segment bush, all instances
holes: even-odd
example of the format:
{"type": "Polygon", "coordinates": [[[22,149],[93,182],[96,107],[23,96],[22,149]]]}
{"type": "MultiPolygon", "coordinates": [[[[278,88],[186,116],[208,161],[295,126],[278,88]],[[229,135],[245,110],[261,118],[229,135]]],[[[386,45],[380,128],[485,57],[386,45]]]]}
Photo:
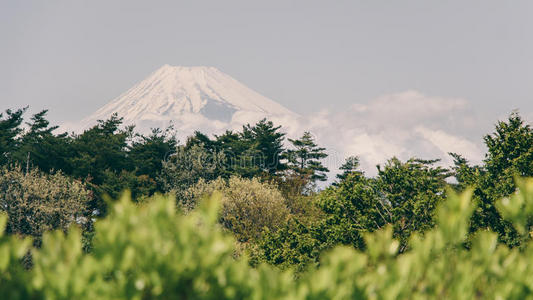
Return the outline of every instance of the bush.
{"type": "Polygon", "coordinates": [[[234,232],[237,239],[241,242],[245,242],[258,239],[266,228],[270,231],[276,231],[286,222],[290,212],[286,204],[286,201],[276,187],[265,183],[261,183],[258,179],[245,179],[238,177],[231,177],[228,182],[220,179],[207,183],[202,180],[196,185],[185,192],[187,199],[185,207],[189,208],[194,206],[197,200],[203,196],[208,195],[217,190],[222,193],[222,207],[220,220],[224,227],[234,232]]]}
{"type": "Polygon", "coordinates": [[[6,229],[6,233],[28,235],[36,237],[37,244],[43,232],[54,229],[61,229],[66,231],[72,223],[87,223],[87,205],[91,198],[91,194],[82,183],[73,180],[66,177],[60,172],[50,175],[42,173],[35,169],[31,169],[25,174],[18,165],[11,168],[5,167],[0,170],[0,211],[4,211],[9,219],[6,229]]]}
{"type": "Polygon", "coordinates": [[[277,289],[269,289],[267,284],[260,288],[257,283],[276,279],[277,272],[269,268],[251,269],[245,260],[233,260],[233,238],[224,234],[217,226],[219,201],[216,197],[209,199],[205,205],[187,215],[176,213],[173,198],[156,197],[145,205],[134,205],[126,194],[112,209],[106,219],[96,222],[95,229],[94,249],[91,254],[85,254],[81,249],[79,229],[73,228],[66,236],[60,232],[45,234],[43,248],[34,251],[35,261],[31,284],[35,292],[49,299],[238,299],[253,298],[272,299],[280,296],[277,289]]]}
{"type": "Polygon", "coordinates": [[[5,235],[5,229],[7,221],[7,217],[4,213],[0,213],[0,295],[6,299],[29,299],[29,288],[28,279],[31,279],[30,273],[26,271],[20,263],[21,260],[28,250],[31,242],[28,238],[22,239],[15,236],[9,236],[5,235]]]}
{"type": "MultiPolygon", "coordinates": [[[[476,233],[469,248],[465,247],[471,215],[475,208],[469,191],[459,196],[450,191],[447,200],[442,202],[436,212],[435,226],[422,234],[415,231],[409,241],[409,250],[398,255],[399,241],[393,237],[392,224],[364,236],[366,248],[364,252],[348,247],[338,247],[323,256],[319,267],[306,270],[296,280],[291,270],[281,271],[262,265],[252,269],[245,257],[233,258],[233,239],[222,232],[217,225],[220,199],[211,199],[185,216],[176,212],[173,198],[156,197],[145,205],[132,204],[127,195],[114,204],[106,219],[97,221],[93,253],[82,252],[80,231],[75,227],[66,234],[60,231],[45,233],[42,248],[32,250],[34,257],[34,268],[24,272],[17,262],[30,245],[14,237],[6,237],[0,232],[0,289],[2,296],[13,299],[250,299],[529,299],[533,288],[533,243],[528,239],[520,249],[497,243],[497,233],[485,231],[476,233]]],[[[529,235],[527,220],[533,215],[533,180],[518,182],[519,191],[514,195],[499,202],[502,214],[522,234],[529,235]]],[[[0,216],[0,226],[6,217],[0,216]]]]}

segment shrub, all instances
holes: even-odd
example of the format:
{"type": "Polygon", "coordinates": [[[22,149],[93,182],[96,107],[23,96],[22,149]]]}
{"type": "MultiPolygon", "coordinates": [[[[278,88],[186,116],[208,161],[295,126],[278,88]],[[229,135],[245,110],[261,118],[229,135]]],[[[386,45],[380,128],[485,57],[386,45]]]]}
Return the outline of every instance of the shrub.
{"type": "Polygon", "coordinates": [[[196,185],[184,193],[188,199],[184,205],[188,208],[193,207],[197,200],[203,196],[208,195],[216,190],[222,192],[222,207],[220,220],[224,227],[234,232],[239,241],[244,242],[259,238],[265,229],[272,231],[276,231],[286,222],[290,212],[283,197],[276,187],[266,183],[262,183],[257,179],[245,179],[238,177],[232,177],[226,182],[222,178],[208,183],[202,180],[196,185]]]}
{"type": "Polygon", "coordinates": [[[49,230],[56,229],[66,230],[73,223],[87,223],[87,205],[91,198],[91,194],[82,183],[73,180],[66,177],[60,172],[51,175],[42,173],[35,169],[31,169],[25,174],[18,165],[12,168],[6,167],[0,169],[0,211],[4,211],[8,215],[7,233],[29,235],[37,238],[37,244],[42,233],[49,230]]]}
{"type": "MultiPolygon", "coordinates": [[[[392,225],[364,234],[366,248],[364,252],[348,247],[338,247],[322,256],[320,266],[303,272],[296,280],[291,270],[281,271],[263,265],[253,268],[249,266],[246,257],[232,258],[234,241],[217,227],[219,199],[212,198],[198,208],[185,215],[176,212],[173,198],[156,197],[144,205],[133,204],[127,195],[114,205],[105,219],[97,221],[93,253],[82,252],[80,232],[75,226],[66,234],[60,231],[45,233],[42,248],[33,250],[34,268],[25,272],[16,264],[29,245],[14,236],[6,237],[0,232],[0,289],[2,296],[12,299],[267,299],[531,299],[533,271],[533,244],[530,239],[525,241],[522,248],[511,248],[497,242],[497,233],[485,231],[477,232],[468,248],[464,244],[467,238],[471,215],[476,208],[469,192],[459,195],[450,192],[447,199],[440,204],[436,212],[435,226],[424,233],[414,232],[409,240],[408,251],[398,255],[400,242],[394,238],[392,225]]],[[[518,182],[519,191],[511,197],[499,202],[502,214],[520,233],[527,235],[530,228],[527,223],[533,213],[533,180],[518,182]]],[[[0,226],[6,217],[0,216],[0,226]]]]}
{"type": "Polygon", "coordinates": [[[30,294],[30,285],[28,284],[31,274],[24,269],[20,262],[23,257],[27,252],[32,241],[29,238],[21,239],[15,236],[7,236],[5,232],[7,217],[4,213],[0,213],[0,293],[3,299],[28,299],[30,294]]]}
{"type": "Polygon", "coordinates": [[[233,238],[223,233],[217,226],[219,198],[212,198],[203,206],[187,215],[178,214],[172,198],[156,197],[144,205],[134,205],[126,194],[111,210],[106,219],[96,222],[93,252],[86,254],[81,250],[79,229],[73,228],[66,236],[60,232],[45,234],[42,249],[34,251],[35,261],[32,284],[35,291],[44,295],[49,299],[229,299],[260,298],[265,299],[279,297],[278,290],[257,286],[258,282],[267,280],[277,272],[270,269],[251,269],[244,260],[233,260],[233,238]]]}

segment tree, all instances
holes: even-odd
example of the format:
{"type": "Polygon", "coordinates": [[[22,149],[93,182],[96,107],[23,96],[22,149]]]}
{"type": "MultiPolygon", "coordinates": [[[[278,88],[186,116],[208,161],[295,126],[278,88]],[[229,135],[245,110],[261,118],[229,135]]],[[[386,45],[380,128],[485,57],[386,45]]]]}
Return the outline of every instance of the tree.
{"type": "MultiPolygon", "coordinates": [[[[219,146],[217,141],[215,141],[211,140],[208,136],[198,131],[195,131],[193,135],[189,136],[186,141],[186,147],[190,147],[194,145],[201,145],[206,149],[210,150],[211,151],[220,151],[219,146]]],[[[230,132],[232,131],[226,131],[226,133],[230,132]]]]}
{"type": "Polygon", "coordinates": [[[445,198],[446,179],[449,175],[449,171],[441,167],[435,167],[436,160],[410,159],[406,163],[394,158],[387,162],[383,168],[378,167],[378,177],[368,178],[356,172],[350,174],[336,185],[325,189],[316,196],[318,204],[324,215],[307,224],[302,222],[300,218],[293,218],[276,233],[268,234],[258,243],[258,249],[253,254],[255,260],[267,262],[284,267],[294,266],[301,271],[307,263],[318,264],[321,252],[340,244],[347,245],[357,249],[365,250],[367,246],[363,237],[369,233],[391,226],[393,235],[400,242],[398,252],[405,252],[410,237],[417,233],[424,233],[434,226],[434,216],[436,207],[445,198]]]}
{"type": "Polygon", "coordinates": [[[128,157],[131,161],[132,167],[135,171],[136,175],[146,175],[150,178],[155,179],[162,168],[162,162],[175,153],[178,142],[174,136],[170,136],[170,132],[173,128],[168,128],[164,131],[156,127],[148,136],[138,134],[137,139],[133,141],[129,147],[128,157]]]}
{"type": "MultiPolygon", "coordinates": [[[[492,179],[500,179],[515,176],[533,176],[533,130],[530,125],[526,123],[517,112],[511,114],[506,122],[498,122],[495,129],[495,132],[484,137],[485,144],[488,149],[488,153],[484,162],[488,173],[492,179]]],[[[515,186],[513,181],[512,185],[501,186],[500,191],[506,194],[514,192],[515,186]]]]}
{"type": "Polygon", "coordinates": [[[270,179],[274,178],[288,166],[283,162],[281,154],[284,152],[283,143],[285,134],[280,132],[281,126],[276,126],[270,121],[263,119],[253,125],[248,124],[243,127],[242,132],[236,132],[228,130],[220,135],[215,135],[214,141],[204,134],[197,132],[187,140],[186,146],[201,145],[207,150],[212,153],[223,153],[225,160],[224,174],[221,174],[225,179],[235,175],[247,178],[251,178],[259,176],[265,176],[270,179]]]}
{"type": "Polygon", "coordinates": [[[257,163],[261,170],[261,171],[266,172],[269,176],[273,176],[278,172],[285,170],[287,167],[285,163],[281,160],[281,155],[284,151],[283,144],[285,133],[278,132],[282,126],[274,126],[273,122],[262,119],[253,126],[248,125],[244,126],[241,135],[242,139],[246,141],[256,149],[258,153],[257,158],[257,163]]]}
{"type": "MultiPolygon", "coordinates": [[[[288,139],[291,144],[292,144],[293,148],[288,150],[284,153],[284,158],[286,158],[288,167],[293,173],[297,175],[297,178],[304,178],[306,182],[313,184],[317,181],[323,181],[327,180],[326,172],[330,171],[324,166],[323,167],[321,160],[329,156],[324,152],[326,148],[318,147],[313,138],[309,132],[305,132],[301,138],[297,139],[288,139]]],[[[305,183],[305,187],[309,186],[305,183]]]]}
{"type": "Polygon", "coordinates": [[[133,127],[128,127],[125,129],[120,129],[123,119],[114,114],[107,120],[99,120],[98,124],[80,134],[74,137],[73,146],[75,154],[70,160],[72,167],[72,175],[78,178],[83,178],[90,177],[92,183],[98,185],[102,183],[105,177],[104,173],[107,169],[115,172],[119,172],[123,170],[131,170],[132,166],[128,163],[127,154],[127,148],[133,134],[133,127]]]}
{"type": "Polygon", "coordinates": [[[517,246],[522,242],[516,231],[511,224],[503,219],[495,206],[495,200],[512,195],[516,191],[515,177],[522,176],[533,176],[533,129],[520,116],[517,112],[513,112],[506,121],[500,121],[496,124],[494,132],[485,136],[484,141],[488,150],[482,166],[470,166],[467,161],[456,156],[455,167],[455,176],[460,187],[474,186],[474,199],[479,203],[478,208],[473,214],[470,231],[474,233],[482,229],[490,229],[498,233],[500,241],[512,246],[517,246]]]}
{"type": "Polygon", "coordinates": [[[224,156],[224,167],[221,176],[227,179],[233,175],[238,175],[244,177],[250,178],[258,174],[259,170],[252,159],[256,153],[256,149],[252,147],[249,141],[244,141],[239,133],[228,130],[221,135],[215,135],[215,141],[209,151],[220,153],[224,156]]]}
{"type": "Polygon", "coordinates": [[[402,244],[400,251],[404,250],[410,236],[415,232],[423,232],[434,226],[434,214],[436,206],[445,199],[446,189],[448,185],[445,179],[451,176],[450,170],[437,166],[433,166],[440,160],[433,160],[411,159],[404,163],[396,158],[391,158],[382,169],[379,165],[378,168],[378,176],[376,182],[380,197],[380,202],[384,204],[386,208],[382,214],[386,217],[388,223],[393,224],[394,236],[400,240],[402,244]]]}
{"type": "Polygon", "coordinates": [[[343,171],[341,174],[337,174],[336,177],[338,181],[342,181],[346,179],[349,175],[353,174],[357,174],[360,176],[364,175],[362,171],[358,170],[359,166],[360,166],[359,157],[355,156],[351,156],[347,158],[346,159],[344,163],[339,169],[343,171]]]}
{"type": "Polygon", "coordinates": [[[0,113],[0,166],[10,162],[12,153],[15,152],[19,142],[17,138],[22,131],[22,127],[21,129],[20,126],[23,120],[23,115],[27,108],[28,107],[14,111],[9,109],[5,111],[5,118],[3,113],[0,113]]]}
{"type": "Polygon", "coordinates": [[[106,182],[119,180],[120,174],[123,170],[130,172],[132,171],[132,166],[129,162],[127,152],[128,147],[133,135],[133,126],[129,126],[124,129],[119,128],[124,120],[114,113],[108,120],[98,120],[97,124],[78,135],[73,135],[72,147],[73,155],[67,160],[70,167],[72,176],[76,178],[88,181],[95,194],[94,200],[91,204],[91,209],[97,211],[101,214],[106,214],[106,205],[103,199],[104,193],[110,193],[111,197],[115,197],[122,191],[123,187],[119,185],[112,185],[120,190],[102,189],[102,186],[106,182]]]}
{"type": "Polygon", "coordinates": [[[324,250],[330,249],[340,244],[352,246],[357,249],[364,249],[365,246],[362,233],[374,231],[386,224],[388,220],[381,214],[386,214],[383,204],[375,187],[374,180],[352,174],[335,186],[330,187],[316,195],[316,203],[323,213],[310,222],[298,216],[293,216],[286,225],[276,232],[268,233],[257,243],[257,247],[252,252],[252,263],[264,261],[282,268],[290,268],[294,267],[299,271],[303,271],[310,265],[318,265],[321,254],[324,250]]]}
{"type": "Polygon", "coordinates": [[[66,133],[54,135],[53,131],[59,126],[50,126],[50,122],[46,119],[47,109],[35,114],[30,118],[31,122],[27,122],[28,129],[23,132],[21,136],[18,149],[14,152],[13,157],[19,164],[26,166],[34,166],[45,172],[49,172],[53,170],[61,170],[69,175],[73,171],[67,160],[74,155],[72,147],[72,139],[66,133]]]}
{"type": "Polygon", "coordinates": [[[194,185],[201,179],[208,181],[216,179],[219,174],[219,166],[224,160],[223,153],[212,153],[205,149],[202,144],[194,144],[190,147],[184,146],[179,146],[174,154],[162,162],[162,169],[157,179],[164,192],[172,192],[177,195],[178,201],[181,201],[184,196],[184,192],[190,187],[194,185]]]}
{"type": "Polygon", "coordinates": [[[458,191],[463,191],[470,187],[475,185],[478,177],[485,172],[481,166],[471,166],[468,160],[461,155],[456,153],[448,153],[453,159],[453,164],[451,168],[453,176],[458,181],[450,186],[454,187],[458,191]]]}
{"type": "Polygon", "coordinates": [[[219,156],[224,160],[220,161],[217,172],[219,176],[227,179],[234,175],[249,178],[255,177],[261,173],[261,169],[258,163],[259,152],[256,147],[256,142],[252,140],[245,140],[241,133],[228,130],[221,135],[215,135],[215,139],[211,140],[208,136],[199,132],[188,138],[184,148],[188,149],[196,145],[204,148],[208,154],[219,156]]]}

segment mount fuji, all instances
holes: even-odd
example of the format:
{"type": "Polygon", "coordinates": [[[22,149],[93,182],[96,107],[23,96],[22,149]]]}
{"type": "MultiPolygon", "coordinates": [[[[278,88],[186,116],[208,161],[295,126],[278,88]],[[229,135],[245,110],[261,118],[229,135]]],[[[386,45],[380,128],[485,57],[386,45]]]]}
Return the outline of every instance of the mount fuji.
{"type": "Polygon", "coordinates": [[[188,67],[164,65],[146,78],[118,97],[102,107],[92,114],[79,122],[71,124],[65,124],[62,129],[70,131],[80,132],[93,126],[100,120],[108,119],[114,112],[123,118],[126,125],[132,124],[136,125],[136,130],[142,133],[146,133],[152,128],[165,128],[171,124],[182,135],[189,134],[196,130],[208,133],[215,133],[230,129],[237,129],[244,124],[254,122],[264,117],[281,123],[285,120],[289,121],[300,116],[278,103],[263,96],[252,90],[230,76],[213,67],[188,67]]]}
{"type": "Polygon", "coordinates": [[[325,165],[333,170],[343,163],[344,157],[351,155],[360,155],[362,169],[375,176],[375,165],[381,164],[394,155],[404,159],[423,156],[432,158],[439,157],[444,158],[443,162],[448,165],[453,163],[448,157],[448,152],[465,153],[472,162],[482,161],[482,152],[480,147],[462,134],[463,130],[460,124],[474,124],[466,100],[428,96],[418,91],[408,91],[384,95],[365,103],[356,103],[340,112],[321,111],[305,116],[300,116],[278,103],[259,94],[233,78],[212,67],[187,67],[164,65],[127,91],[79,122],[64,124],[57,130],[80,133],[96,124],[98,120],[107,120],[114,112],[124,119],[124,125],[135,125],[135,131],[146,134],[153,128],[165,129],[172,124],[177,138],[182,141],[196,131],[208,134],[219,134],[227,130],[240,130],[244,124],[252,124],[265,117],[276,125],[283,125],[281,129],[288,137],[298,138],[304,130],[313,133],[318,143],[327,147],[329,155],[325,165]]]}

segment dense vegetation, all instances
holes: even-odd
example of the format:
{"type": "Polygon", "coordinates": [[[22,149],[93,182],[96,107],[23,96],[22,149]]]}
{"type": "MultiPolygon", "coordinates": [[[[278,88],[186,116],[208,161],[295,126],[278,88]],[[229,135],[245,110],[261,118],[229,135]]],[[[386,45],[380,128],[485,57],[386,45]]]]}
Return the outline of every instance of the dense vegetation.
{"type": "Polygon", "coordinates": [[[23,126],[25,109],[0,113],[0,211],[6,215],[0,218],[0,291],[10,298],[124,298],[141,299],[164,298],[287,298],[295,299],[352,298],[510,298],[523,299],[533,292],[531,237],[533,222],[533,182],[519,178],[533,176],[533,129],[516,113],[497,123],[494,132],[484,137],[487,153],[482,165],[472,166],[461,154],[451,153],[455,164],[447,170],[438,161],[415,158],[403,161],[393,157],[377,169],[377,175],[369,178],[359,168],[359,160],[355,156],[347,158],[335,182],[323,190],[317,190],[317,182],[327,180],[327,169],[323,164],[326,153],[307,131],[298,139],[286,139],[280,127],[267,120],[213,137],[197,132],[182,144],[172,135],[173,129],[156,129],[149,135],[136,134],[133,126],[124,126],[117,115],[79,134],[57,134],[46,118],[46,110],[35,115],[23,126]],[[130,191],[116,202],[123,190],[130,191]]]}

